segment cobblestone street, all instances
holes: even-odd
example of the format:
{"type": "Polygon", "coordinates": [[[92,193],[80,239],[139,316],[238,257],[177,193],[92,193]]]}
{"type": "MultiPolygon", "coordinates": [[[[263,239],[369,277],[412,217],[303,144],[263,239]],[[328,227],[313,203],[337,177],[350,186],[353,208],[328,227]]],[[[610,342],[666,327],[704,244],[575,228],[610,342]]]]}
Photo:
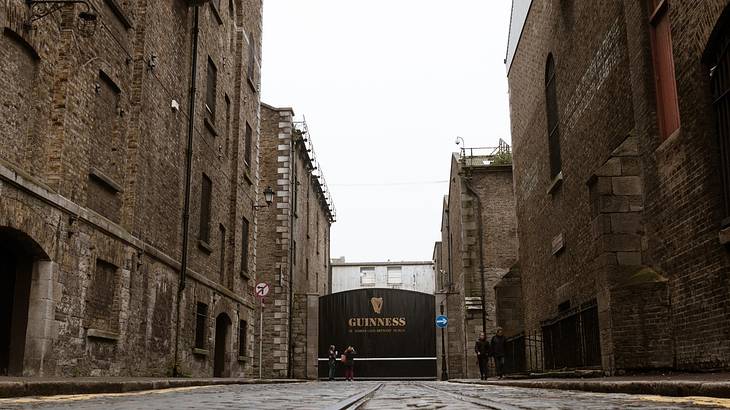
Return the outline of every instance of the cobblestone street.
{"type": "Polygon", "coordinates": [[[567,391],[458,384],[438,382],[380,382],[330,383],[320,382],[316,383],[257,385],[242,385],[184,388],[121,394],[83,395],[9,399],[0,400],[0,409],[141,409],[328,409],[364,408],[369,409],[466,409],[483,408],[506,409],[660,409],[713,408],[730,408],[730,400],[698,397],[682,398],[617,394],[603,394],[567,391]],[[369,398],[366,393],[373,391],[369,398]]]}

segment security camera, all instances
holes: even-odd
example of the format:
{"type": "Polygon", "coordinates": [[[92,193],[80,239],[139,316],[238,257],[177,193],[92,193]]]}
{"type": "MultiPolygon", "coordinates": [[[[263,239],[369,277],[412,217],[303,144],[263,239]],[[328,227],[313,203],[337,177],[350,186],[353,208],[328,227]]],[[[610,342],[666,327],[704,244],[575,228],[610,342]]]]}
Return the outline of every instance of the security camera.
{"type": "Polygon", "coordinates": [[[171,103],[171,108],[173,111],[174,112],[178,112],[180,109],[180,103],[173,99],[171,103]]]}

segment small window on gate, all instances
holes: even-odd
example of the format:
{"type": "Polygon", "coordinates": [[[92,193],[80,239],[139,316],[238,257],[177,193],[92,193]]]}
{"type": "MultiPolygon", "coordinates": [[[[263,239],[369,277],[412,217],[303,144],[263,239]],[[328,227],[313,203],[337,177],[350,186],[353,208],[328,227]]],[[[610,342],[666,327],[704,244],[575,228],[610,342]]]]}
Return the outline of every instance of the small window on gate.
{"type": "Polygon", "coordinates": [[[361,285],[375,285],[376,281],[375,267],[363,267],[360,269],[361,281],[361,285]]]}

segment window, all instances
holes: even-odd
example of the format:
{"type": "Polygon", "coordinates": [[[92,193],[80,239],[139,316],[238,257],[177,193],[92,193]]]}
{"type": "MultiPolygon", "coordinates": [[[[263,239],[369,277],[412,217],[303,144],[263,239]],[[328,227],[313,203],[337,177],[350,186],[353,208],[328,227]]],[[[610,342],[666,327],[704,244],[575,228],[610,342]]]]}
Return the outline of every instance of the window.
{"type": "Polygon", "coordinates": [[[249,32],[248,38],[249,42],[249,47],[248,49],[249,53],[248,57],[247,78],[250,86],[256,91],[255,71],[257,63],[257,57],[256,44],[254,36],[252,32],[249,32]]]}
{"type": "Polygon", "coordinates": [[[246,347],[247,325],[247,321],[241,320],[239,323],[239,341],[238,354],[240,358],[244,358],[247,356],[246,347]]]}
{"type": "Polygon", "coordinates": [[[250,170],[251,166],[252,154],[252,130],[251,126],[247,122],[245,126],[244,157],[244,162],[247,169],[250,170]]]}
{"type": "Polygon", "coordinates": [[[209,56],[208,60],[207,73],[207,78],[206,101],[205,105],[207,118],[209,118],[211,122],[215,123],[216,105],[216,98],[217,76],[217,69],[211,58],[209,56]]]}
{"type": "Polygon", "coordinates": [[[375,285],[376,281],[375,267],[363,267],[360,269],[361,281],[361,285],[375,285]]]}
{"type": "Polygon", "coordinates": [[[249,221],[245,218],[243,218],[242,225],[242,257],[241,266],[242,274],[246,277],[248,277],[249,267],[249,231],[250,233],[249,225],[249,221]]]}
{"type": "Polygon", "coordinates": [[[388,267],[387,270],[387,283],[390,284],[402,284],[402,268],[400,267],[388,267]]]}
{"type": "Polygon", "coordinates": [[[296,165],[295,163],[291,165],[293,170],[293,174],[292,201],[292,211],[295,218],[298,218],[298,195],[299,185],[296,165]]]}
{"type": "Polygon", "coordinates": [[[723,178],[724,214],[723,228],[730,225],[730,6],[727,6],[714,31],[705,55],[705,60],[710,69],[713,105],[715,112],[721,161],[721,174],[723,178]]]}
{"type": "Polygon", "coordinates": [[[206,343],[206,335],[208,308],[207,304],[198,301],[196,311],[196,320],[195,343],[195,348],[201,349],[205,349],[206,343]]]}
{"type": "Polygon", "coordinates": [[[647,0],[649,4],[651,34],[650,32],[654,72],[656,87],[657,113],[660,135],[665,139],[680,127],[677,93],[673,57],[670,23],[668,13],[669,7],[668,0],[647,0]]]}
{"type": "Polygon", "coordinates": [[[220,257],[219,262],[220,282],[223,283],[225,276],[225,251],[226,245],[225,247],[226,230],[222,223],[219,227],[219,233],[220,239],[219,237],[220,257]]]}
{"type": "Polygon", "coordinates": [[[204,242],[209,243],[210,237],[210,232],[211,206],[212,182],[207,175],[202,174],[201,193],[200,226],[199,229],[199,239],[204,242]]]}
{"type": "Polygon", "coordinates": [[[546,104],[548,135],[549,161],[550,163],[550,176],[552,180],[560,173],[562,166],[561,160],[560,145],[559,118],[556,91],[555,66],[552,54],[548,54],[545,73],[545,84],[546,104]]]}
{"type": "Polygon", "coordinates": [[[112,332],[119,332],[119,315],[117,286],[118,282],[118,268],[113,264],[101,259],[96,259],[96,264],[95,269],[86,293],[86,327],[112,332]]]}
{"type": "Polygon", "coordinates": [[[306,279],[307,283],[308,283],[310,279],[309,260],[308,257],[307,259],[306,257],[305,262],[306,279]]]}

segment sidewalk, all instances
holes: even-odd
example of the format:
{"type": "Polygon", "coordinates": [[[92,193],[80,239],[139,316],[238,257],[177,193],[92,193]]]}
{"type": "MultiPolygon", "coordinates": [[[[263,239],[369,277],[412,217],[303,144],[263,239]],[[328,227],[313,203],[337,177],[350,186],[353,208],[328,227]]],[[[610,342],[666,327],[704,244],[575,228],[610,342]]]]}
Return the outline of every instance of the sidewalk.
{"type": "Polygon", "coordinates": [[[104,377],[36,378],[24,377],[0,377],[0,398],[28,396],[72,395],[77,394],[110,393],[119,393],[136,391],[198,386],[244,384],[299,383],[304,380],[278,379],[263,380],[257,379],[223,378],[150,378],[104,377]]]}
{"type": "Polygon", "coordinates": [[[566,390],[574,390],[604,393],[619,393],[684,397],[689,396],[701,396],[721,398],[730,398],[730,373],[720,373],[692,374],[678,373],[666,375],[644,375],[592,378],[585,379],[577,378],[570,378],[510,379],[499,380],[495,379],[487,380],[465,379],[451,380],[451,382],[472,384],[534,388],[566,390]]]}

